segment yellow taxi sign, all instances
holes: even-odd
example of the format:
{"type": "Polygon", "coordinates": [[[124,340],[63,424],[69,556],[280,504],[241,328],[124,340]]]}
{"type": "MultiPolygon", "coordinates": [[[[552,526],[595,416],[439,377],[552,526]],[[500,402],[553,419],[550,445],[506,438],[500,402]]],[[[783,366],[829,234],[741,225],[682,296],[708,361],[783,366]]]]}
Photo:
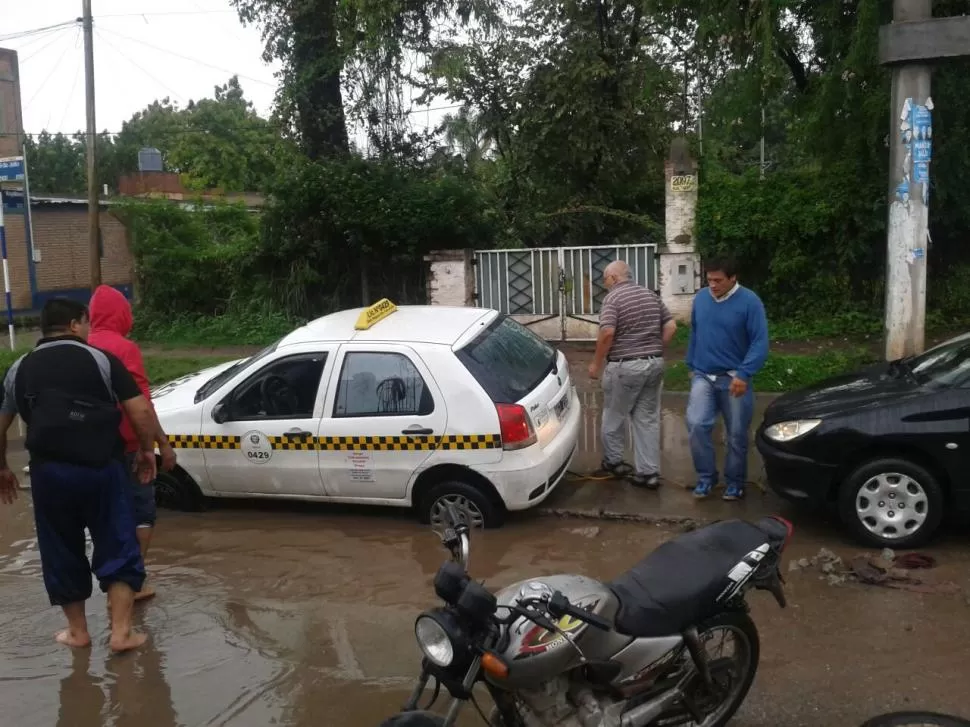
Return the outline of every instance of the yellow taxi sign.
{"type": "Polygon", "coordinates": [[[355,325],[355,330],[367,330],[375,324],[395,312],[398,308],[390,300],[385,298],[370,306],[362,311],[355,325]]]}

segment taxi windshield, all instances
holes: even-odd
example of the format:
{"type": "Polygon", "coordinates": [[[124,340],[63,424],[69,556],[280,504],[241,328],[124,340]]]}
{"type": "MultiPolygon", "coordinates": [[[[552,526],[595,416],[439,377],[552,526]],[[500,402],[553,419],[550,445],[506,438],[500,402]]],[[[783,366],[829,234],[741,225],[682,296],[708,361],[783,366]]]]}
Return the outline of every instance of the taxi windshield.
{"type": "Polygon", "coordinates": [[[197,391],[194,400],[196,404],[204,400],[223,385],[227,381],[244,369],[261,360],[268,355],[275,351],[280,341],[277,341],[250,357],[236,362],[204,383],[197,391]]]}

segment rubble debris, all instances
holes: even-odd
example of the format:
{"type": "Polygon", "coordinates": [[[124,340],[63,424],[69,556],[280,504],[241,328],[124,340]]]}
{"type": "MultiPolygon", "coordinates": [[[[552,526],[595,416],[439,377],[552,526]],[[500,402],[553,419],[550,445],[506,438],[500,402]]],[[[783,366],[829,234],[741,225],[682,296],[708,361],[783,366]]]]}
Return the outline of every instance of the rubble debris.
{"type": "Polygon", "coordinates": [[[935,559],[925,554],[913,553],[898,555],[891,549],[885,549],[878,555],[858,555],[845,564],[842,558],[830,550],[823,547],[813,558],[803,558],[789,563],[789,572],[812,569],[820,572],[819,580],[824,580],[830,585],[841,585],[848,581],[927,594],[959,593],[961,589],[953,582],[929,583],[914,575],[911,571],[931,569],[937,565],[935,559]]]}
{"type": "Polygon", "coordinates": [[[571,529],[569,533],[589,538],[594,538],[599,535],[601,530],[600,527],[595,526],[571,529]]]}

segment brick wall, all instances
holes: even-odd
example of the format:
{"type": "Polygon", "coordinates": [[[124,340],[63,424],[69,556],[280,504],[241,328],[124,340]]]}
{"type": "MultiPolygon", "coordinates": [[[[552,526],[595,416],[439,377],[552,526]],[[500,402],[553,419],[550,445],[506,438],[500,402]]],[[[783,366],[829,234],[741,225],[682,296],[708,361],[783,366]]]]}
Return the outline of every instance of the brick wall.
{"type": "MultiPolygon", "coordinates": [[[[37,292],[41,293],[90,289],[90,269],[88,257],[88,229],[86,208],[81,205],[59,204],[55,205],[35,205],[33,211],[34,247],[40,251],[41,260],[35,264],[37,292]]],[[[120,221],[108,211],[102,210],[99,216],[103,242],[102,275],[103,283],[117,286],[130,284],[132,279],[132,259],[128,247],[126,230],[120,221]]],[[[24,216],[20,214],[8,214],[5,219],[13,305],[18,310],[32,309],[26,240],[24,234],[24,216]]]]}

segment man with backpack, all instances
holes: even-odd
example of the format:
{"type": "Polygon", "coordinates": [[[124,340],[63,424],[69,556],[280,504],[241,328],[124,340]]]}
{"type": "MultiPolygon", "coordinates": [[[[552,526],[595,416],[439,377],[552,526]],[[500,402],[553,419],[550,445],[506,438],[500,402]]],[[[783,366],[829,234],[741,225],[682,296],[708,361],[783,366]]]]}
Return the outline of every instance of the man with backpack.
{"type": "MultiPolygon", "coordinates": [[[[127,338],[133,326],[133,318],[130,304],[123,294],[111,286],[101,285],[95,290],[89,305],[91,328],[88,343],[117,357],[125,366],[134,379],[145,399],[151,402],[149,383],[144,367],[142,355],[137,343],[127,338]]],[[[134,507],[136,532],[143,560],[146,556],[156,522],[154,483],[144,484],[132,473],[130,484],[134,507]]],[[[138,439],[126,417],[122,421],[120,434],[125,444],[126,459],[129,469],[133,472],[134,459],[139,449],[138,439]]],[[[157,425],[156,439],[161,457],[161,469],[167,472],[175,467],[176,455],[163,430],[157,425]]],[[[136,601],[152,597],[155,593],[154,589],[147,585],[134,596],[136,601]]]]}
{"type": "Polygon", "coordinates": [[[117,653],[139,647],[148,638],[130,628],[134,594],[142,589],[146,573],[136,537],[128,475],[124,462],[124,445],[119,433],[122,409],[131,422],[140,444],[136,459],[140,480],[149,484],[156,475],[154,444],[156,429],[154,412],[125,367],[116,357],[86,344],[90,324],[86,305],[65,299],[51,299],[41,312],[42,337],[33,351],[16,361],[6,373],[0,410],[0,501],[10,505],[18,496],[18,483],[6,460],[7,432],[19,412],[27,427],[25,446],[30,456],[31,487],[44,582],[51,604],[62,607],[69,626],[55,636],[59,644],[75,647],[91,646],[84,605],[92,592],[91,571],[108,596],[111,618],[110,648],[117,653]],[[95,547],[91,563],[86,555],[85,528],[89,531],[95,547]]]}

